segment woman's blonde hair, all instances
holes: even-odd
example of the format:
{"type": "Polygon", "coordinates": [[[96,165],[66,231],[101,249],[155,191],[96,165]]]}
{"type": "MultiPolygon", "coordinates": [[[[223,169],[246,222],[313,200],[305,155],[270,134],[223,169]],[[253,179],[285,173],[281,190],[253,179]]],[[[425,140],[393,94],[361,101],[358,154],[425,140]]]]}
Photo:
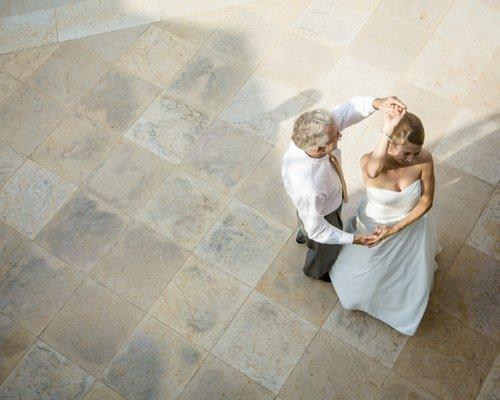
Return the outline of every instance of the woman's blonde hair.
{"type": "Polygon", "coordinates": [[[330,139],[328,136],[327,131],[328,127],[335,124],[335,120],[332,113],[323,109],[317,109],[315,110],[305,112],[298,117],[294,124],[292,139],[297,147],[305,151],[315,150],[318,147],[322,147],[326,146],[330,139]]]}
{"type": "Polygon", "coordinates": [[[407,112],[402,119],[394,129],[392,136],[392,143],[397,144],[403,144],[407,142],[417,145],[423,145],[425,137],[425,133],[423,125],[420,119],[416,115],[407,112]]]}

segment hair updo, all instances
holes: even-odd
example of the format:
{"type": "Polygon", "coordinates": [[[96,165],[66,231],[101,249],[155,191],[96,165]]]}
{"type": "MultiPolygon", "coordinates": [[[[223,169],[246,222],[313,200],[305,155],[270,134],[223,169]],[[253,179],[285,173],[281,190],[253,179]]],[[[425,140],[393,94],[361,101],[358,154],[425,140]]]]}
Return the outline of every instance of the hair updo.
{"type": "Polygon", "coordinates": [[[423,145],[425,136],[424,128],[422,123],[420,119],[415,115],[407,112],[402,119],[396,126],[393,131],[392,136],[392,143],[396,144],[401,145],[408,142],[412,144],[419,145],[423,145]]]}

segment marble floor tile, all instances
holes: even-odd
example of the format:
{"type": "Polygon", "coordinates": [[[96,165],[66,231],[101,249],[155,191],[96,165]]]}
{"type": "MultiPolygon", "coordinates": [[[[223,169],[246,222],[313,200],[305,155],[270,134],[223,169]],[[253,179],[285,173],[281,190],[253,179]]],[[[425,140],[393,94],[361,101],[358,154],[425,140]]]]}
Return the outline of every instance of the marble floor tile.
{"type": "Polygon", "coordinates": [[[189,62],[181,71],[179,75],[173,80],[167,89],[167,93],[172,95],[194,105],[198,108],[213,114],[218,114],[223,108],[234,94],[240,87],[250,74],[249,70],[222,56],[205,49],[201,49],[189,62]]]}
{"type": "Polygon", "coordinates": [[[257,74],[254,74],[235,95],[232,100],[220,115],[220,118],[233,124],[243,130],[271,144],[275,143],[281,133],[285,130],[290,131],[293,124],[294,119],[298,117],[307,100],[309,93],[298,94],[272,81],[257,74]]]}
{"type": "Polygon", "coordinates": [[[6,17],[10,16],[10,0],[0,0],[0,18],[6,17]]]}
{"type": "Polygon", "coordinates": [[[259,293],[254,292],[247,300],[237,315],[215,347],[212,353],[222,359],[274,393],[278,392],[317,331],[316,327],[302,319],[293,313],[279,306],[259,293]],[[285,353],[287,357],[282,357],[285,353]]]}
{"type": "Polygon", "coordinates": [[[223,121],[217,119],[207,130],[181,162],[179,166],[183,169],[215,186],[220,189],[234,193],[251,174],[258,164],[269,150],[271,146],[248,135],[223,121]]]}
{"type": "Polygon", "coordinates": [[[127,400],[115,391],[98,381],[96,381],[83,398],[83,400],[127,400]]]}
{"type": "Polygon", "coordinates": [[[101,165],[90,178],[87,186],[89,191],[125,213],[132,216],[136,214],[146,203],[170,173],[173,167],[170,163],[127,140],[120,140],[117,146],[113,148],[106,162],[101,165]]]}
{"type": "Polygon", "coordinates": [[[0,72],[0,106],[8,100],[21,85],[18,81],[8,75],[0,72]]]}
{"type": "Polygon", "coordinates": [[[491,60],[489,60],[482,72],[481,77],[487,81],[498,83],[500,83],[500,48],[495,54],[491,60]]]}
{"type": "Polygon", "coordinates": [[[185,0],[181,2],[171,1],[164,1],[159,3],[160,13],[162,19],[164,20],[208,12],[226,8],[230,9],[239,5],[251,2],[253,0],[212,0],[208,2],[205,0],[185,0]]]}
{"type": "Polygon", "coordinates": [[[500,265],[498,261],[465,244],[446,276],[435,296],[435,300],[449,313],[485,335],[495,338],[500,338],[500,317],[498,310],[500,303],[500,296],[498,292],[500,285],[500,277],[498,270],[500,265]]]}
{"type": "Polygon", "coordinates": [[[18,15],[28,13],[34,11],[49,9],[53,8],[57,4],[76,0],[16,0],[11,2],[11,15],[18,15]]]}
{"type": "Polygon", "coordinates": [[[382,69],[399,75],[405,72],[417,56],[427,40],[427,35],[418,30],[397,21],[389,17],[376,13],[368,20],[354,40],[349,46],[347,50],[347,54],[382,69]]]}
{"type": "Polygon", "coordinates": [[[129,398],[176,399],[187,383],[202,363],[207,353],[170,329],[157,322],[153,318],[146,316],[121,348],[103,373],[104,382],[129,398]]]}
{"type": "Polygon", "coordinates": [[[188,252],[138,222],[134,222],[124,230],[110,252],[101,260],[91,272],[90,276],[122,297],[142,309],[147,311],[189,255],[188,252]]]}
{"type": "Polygon", "coordinates": [[[208,127],[214,118],[196,108],[163,93],[155,100],[138,120],[134,124],[125,135],[125,137],[155,154],[174,164],[178,164],[197,140],[208,127]]]}
{"type": "Polygon", "coordinates": [[[318,326],[322,326],[325,321],[338,300],[331,284],[325,282],[314,280],[306,276],[303,271],[303,266],[307,249],[305,245],[296,244],[294,232],[266,272],[258,284],[256,290],[288,309],[294,312],[303,318],[318,326]]]}
{"type": "Polygon", "coordinates": [[[138,215],[138,219],[142,220],[154,229],[186,248],[193,249],[208,231],[229,201],[229,197],[215,189],[205,182],[181,170],[175,170],[162,185],[138,215]]]}
{"type": "MultiPolygon", "coordinates": [[[[447,233],[445,226],[437,226],[438,234],[438,241],[441,251],[437,255],[435,259],[438,266],[438,268],[434,276],[434,288],[438,288],[449,269],[455,260],[464,244],[464,239],[460,238],[458,239],[451,234],[447,233]]],[[[432,210],[431,213],[436,214],[432,210]]],[[[435,220],[436,226],[437,224],[437,220],[435,220]]]]}
{"type": "Polygon", "coordinates": [[[213,226],[195,250],[196,254],[217,266],[252,287],[258,282],[291,234],[291,229],[280,224],[237,200],[233,200],[224,213],[213,226]]]}
{"type": "Polygon", "coordinates": [[[20,154],[6,144],[0,142],[0,186],[2,186],[12,175],[21,165],[24,161],[25,157],[20,154]]]}
{"type": "Polygon", "coordinates": [[[148,27],[144,32],[130,47],[117,62],[116,65],[154,84],[159,87],[166,87],[171,80],[181,68],[192,56],[195,52],[198,46],[174,35],[158,26],[153,24],[148,27]]]}
{"type": "Polygon", "coordinates": [[[170,326],[185,337],[207,350],[211,350],[252,290],[227,274],[195,257],[188,260],[168,285],[149,312],[153,316],[170,326]]]}
{"type": "Polygon", "coordinates": [[[147,24],[153,22],[160,20],[157,0],[87,0],[83,2],[77,2],[65,4],[56,8],[58,36],[59,41],[64,41],[88,36],[147,24]]]}
{"type": "Polygon", "coordinates": [[[415,337],[410,338],[395,364],[393,371],[409,380],[422,388],[444,400],[450,400],[461,399],[466,400],[475,398],[494,361],[499,349],[499,344],[492,339],[473,330],[464,323],[453,317],[444,311],[436,304],[430,304],[415,337]]]}
{"type": "Polygon", "coordinates": [[[10,372],[15,366],[35,340],[35,337],[29,332],[8,318],[0,314],[0,383],[5,379],[10,372]]]}
{"type": "Polygon", "coordinates": [[[11,264],[15,263],[19,256],[19,255],[27,252],[30,246],[31,242],[26,238],[14,229],[5,224],[0,222],[0,264],[3,265],[11,264]]]}
{"type": "Polygon", "coordinates": [[[57,42],[56,22],[54,9],[48,9],[19,15],[2,18],[0,20],[0,54],[28,48],[40,46],[57,42]]]}
{"type": "Polygon", "coordinates": [[[311,400],[330,399],[347,399],[351,400],[364,399],[373,399],[385,380],[389,370],[362,353],[340,341],[324,331],[320,330],[315,338],[288,379],[280,393],[280,397],[284,400],[301,400],[306,398],[311,400]]]}
{"type": "Polygon", "coordinates": [[[101,257],[108,252],[124,226],[129,222],[129,218],[117,211],[113,207],[86,193],[81,191],[76,193],[45,227],[38,235],[35,240],[54,254],[84,272],[89,272],[101,257]]]}
{"type": "Polygon", "coordinates": [[[92,385],[94,381],[93,377],[74,364],[65,357],[38,339],[35,344],[31,347],[27,354],[0,387],[0,396],[2,399],[9,400],[21,399],[25,400],[48,399],[74,399],[81,398],[92,385]]]}
{"type": "Polygon", "coordinates": [[[366,354],[391,369],[408,339],[408,336],[401,334],[389,326],[365,313],[360,311],[353,311],[345,310],[339,302],[324,324],[323,329],[330,333],[337,338],[366,354]]]}
{"type": "Polygon", "coordinates": [[[335,64],[340,56],[340,51],[333,47],[322,44],[310,39],[294,33],[286,33],[277,44],[265,58],[256,71],[258,73],[280,84],[297,91],[301,91],[318,86],[326,76],[335,64]]]}
{"type": "Polygon", "coordinates": [[[233,368],[211,355],[209,355],[189,383],[178,399],[183,400],[199,399],[210,400],[228,399],[249,400],[274,400],[275,395],[261,386],[257,384],[237,370],[233,368]]]}
{"type": "Polygon", "coordinates": [[[121,134],[127,130],[159,94],[160,90],[151,84],[141,79],[125,73],[113,68],[111,68],[101,81],[85,96],[77,107],[76,110],[102,123],[108,128],[116,131],[121,134]]]}
{"type": "Polygon", "coordinates": [[[10,97],[9,101],[0,106],[0,119],[2,123],[0,126],[0,139],[4,141],[19,152],[25,155],[30,155],[60,122],[68,112],[66,108],[44,95],[26,86],[22,86],[10,97]],[[15,136],[12,132],[16,132],[15,136]]]}
{"type": "Polygon", "coordinates": [[[413,400],[439,400],[438,398],[398,375],[391,372],[374,400],[394,400],[398,399],[413,400]]]}
{"type": "Polygon", "coordinates": [[[250,2],[241,6],[244,8],[252,12],[270,20],[279,26],[285,28],[290,26],[299,16],[304,10],[310,2],[310,0],[260,0],[262,1],[250,2]]]}
{"type": "Polygon", "coordinates": [[[107,67],[105,63],[82,50],[69,44],[62,44],[48,59],[29,79],[29,84],[42,92],[59,101],[71,107],[75,105],[88,89],[96,83],[99,77],[103,75],[107,67]]]}
{"type": "Polygon", "coordinates": [[[467,240],[467,244],[500,261],[500,237],[498,228],[500,215],[500,190],[498,186],[482,213],[467,240]]]}
{"type": "Polygon", "coordinates": [[[493,119],[499,119],[500,115],[500,107],[497,100],[500,95],[500,81],[495,81],[485,78],[486,73],[482,73],[481,78],[474,82],[464,102],[464,107],[471,110],[478,120],[487,121],[493,119]]]}
{"type": "Polygon", "coordinates": [[[229,58],[234,61],[251,69],[255,68],[271,48],[278,40],[282,31],[277,26],[265,19],[251,12],[241,8],[237,8],[230,10],[227,16],[205,43],[203,47],[212,50],[229,58]]]}
{"type": "Polygon", "coordinates": [[[68,199],[71,194],[77,187],[31,160],[27,160],[16,172],[0,191],[0,219],[28,237],[33,239],[58,210],[68,199]]]}
{"type": "Polygon", "coordinates": [[[2,71],[23,82],[26,82],[31,76],[58,48],[60,44],[52,44],[48,45],[42,46],[11,53],[12,57],[1,66],[2,71]]]}
{"type": "Polygon", "coordinates": [[[33,159],[60,175],[65,177],[78,186],[84,183],[90,175],[104,160],[119,137],[115,132],[109,131],[87,117],[74,113],[69,115],[64,119],[35,151],[32,155],[33,159]]]}
{"type": "Polygon", "coordinates": [[[97,377],[107,365],[122,343],[129,335],[144,315],[142,311],[120,298],[109,290],[88,278],[83,283],[64,306],[43,333],[40,338],[80,366],[97,377]]]}
{"type": "Polygon", "coordinates": [[[496,359],[494,364],[483,385],[480,392],[476,398],[476,400],[496,400],[498,397],[498,393],[500,393],[500,354],[496,359]]]}
{"type": "Polygon", "coordinates": [[[39,335],[82,281],[83,276],[72,268],[37,245],[33,244],[27,246],[24,250],[20,247],[12,249],[11,245],[6,249],[11,253],[7,260],[2,260],[2,272],[3,278],[0,284],[0,311],[8,316],[35,335],[39,335]]]}

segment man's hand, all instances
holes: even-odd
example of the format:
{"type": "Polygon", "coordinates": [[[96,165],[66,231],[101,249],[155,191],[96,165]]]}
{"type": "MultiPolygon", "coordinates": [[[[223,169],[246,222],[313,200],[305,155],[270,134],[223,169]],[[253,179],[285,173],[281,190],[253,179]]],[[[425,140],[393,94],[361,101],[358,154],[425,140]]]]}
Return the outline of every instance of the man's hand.
{"type": "Polygon", "coordinates": [[[361,245],[370,246],[373,244],[378,242],[378,235],[372,234],[373,235],[368,235],[356,234],[354,237],[353,244],[361,245]]]}
{"type": "Polygon", "coordinates": [[[401,111],[407,108],[405,104],[399,99],[395,96],[389,96],[391,97],[380,98],[376,98],[373,102],[373,106],[376,110],[380,110],[384,111],[390,109],[394,106],[398,107],[401,111]]]}
{"type": "Polygon", "coordinates": [[[383,130],[386,134],[391,135],[394,129],[402,119],[406,113],[406,108],[402,108],[392,103],[391,105],[383,109],[384,113],[384,125],[383,130]]]}

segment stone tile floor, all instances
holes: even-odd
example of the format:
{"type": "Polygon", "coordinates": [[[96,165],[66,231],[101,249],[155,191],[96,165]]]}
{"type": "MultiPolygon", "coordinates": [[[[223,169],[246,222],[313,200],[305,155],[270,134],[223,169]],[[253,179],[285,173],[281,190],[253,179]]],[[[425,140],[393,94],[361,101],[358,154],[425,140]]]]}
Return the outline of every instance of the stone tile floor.
{"type": "MultiPolygon", "coordinates": [[[[67,0],[0,0],[0,85],[0,399],[216,399],[491,400],[500,398],[500,249],[499,245],[500,111],[500,4],[493,0],[277,0],[245,1],[67,0]],[[287,147],[293,119],[307,108],[333,106],[358,94],[399,95],[422,120],[427,132],[426,146],[435,153],[437,188],[434,210],[442,249],[431,302],[416,336],[407,338],[363,313],[343,311],[330,284],[307,279],[300,270],[306,248],[294,243],[295,213],[280,183],[280,158],[287,147]]],[[[352,216],[363,189],[356,160],[375,145],[381,117],[376,115],[345,131],[341,144],[351,201],[344,211],[344,220],[352,216]]]]}

